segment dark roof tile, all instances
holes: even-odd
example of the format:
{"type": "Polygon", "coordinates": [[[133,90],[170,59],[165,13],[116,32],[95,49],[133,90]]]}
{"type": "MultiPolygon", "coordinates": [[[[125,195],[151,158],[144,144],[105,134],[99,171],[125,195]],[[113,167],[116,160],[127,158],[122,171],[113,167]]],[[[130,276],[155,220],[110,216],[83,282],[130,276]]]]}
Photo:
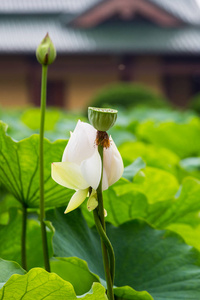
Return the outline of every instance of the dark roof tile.
{"type": "Polygon", "coordinates": [[[53,18],[40,16],[36,17],[28,17],[24,18],[18,17],[11,17],[4,20],[0,19],[0,52],[19,53],[26,53],[33,54],[38,45],[48,30],[56,48],[59,53],[161,53],[165,54],[170,53],[200,53],[200,27],[188,26],[177,28],[161,28],[155,25],[142,23],[138,24],[118,23],[106,25],[102,25],[95,28],[87,29],[78,29],[62,26],[60,22],[59,16],[53,18]]]}
{"type": "Polygon", "coordinates": [[[28,0],[1,0],[0,3],[0,13],[5,13],[14,14],[25,13],[23,14],[29,13],[27,14],[34,13],[55,13],[55,14],[63,12],[73,14],[71,13],[76,14],[80,13],[89,7],[99,2],[99,0],[36,0],[32,1],[28,0]]]}
{"type": "Polygon", "coordinates": [[[200,5],[198,0],[146,0],[154,4],[168,12],[184,22],[187,23],[195,25],[200,25],[200,5]]]}

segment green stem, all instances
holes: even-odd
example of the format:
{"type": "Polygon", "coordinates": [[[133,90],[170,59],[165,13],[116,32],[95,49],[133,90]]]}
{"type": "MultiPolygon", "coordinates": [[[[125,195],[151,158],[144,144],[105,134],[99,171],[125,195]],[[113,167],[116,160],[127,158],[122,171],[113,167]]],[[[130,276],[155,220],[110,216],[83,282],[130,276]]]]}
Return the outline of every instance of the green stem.
{"type": "Polygon", "coordinates": [[[94,212],[94,217],[97,228],[101,238],[102,254],[103,258],[104,268],[107,285],[107,295],[109,300],[114,300],[113,286],[114,276],[114,264],[115,266],[114,257],[114,252],[109,240],[108,239],[106,235],[106,229],[104,215],[104,211],[103,198],[102,189],[103,167],[103,147],[99,144],[98,149],[101,158],[102,166],[102,170],[101,179],[99,185],[97,189],[98,207],[97,208],[94,212]]]}
{"type": "Polygon", "coordinates": [[[25,205],[23,205],[22,208],[22,226],[21,243],[21,258],[22,268],[26,270],[27,270],[27,266],[26,249],[26,236],[27,220],[27,209],[25,205]]]}
{"type": "Polygon", "coordinates": [[[44,195],[44,152],[43,148],[44,132],[45,112],[46,106],[46,99],[47,79],[47,72],[48,68],[47,65],[42,65],[42,71],[41,92],[41,112],[40,133],[39,154],[40,178],[40,217],[41,229],[42,239],[43,251],[44,263],[46,271],[50,272],[49,254],[48,251],[47,236],[45,222],[44,223],[45,218],[45,214],[44,195]]]}
{"type": "Polygon", "coordinates": [[[112,284],[114,284],[114,280],[115,266],[115,262],[114,251],[112,245],[105,232],[99,219],[98,213],[96,209],[93,212],[95,223],[100,236],[106,247],[109,255],[110,261],[110,273],[112,281],[112,284]]]}

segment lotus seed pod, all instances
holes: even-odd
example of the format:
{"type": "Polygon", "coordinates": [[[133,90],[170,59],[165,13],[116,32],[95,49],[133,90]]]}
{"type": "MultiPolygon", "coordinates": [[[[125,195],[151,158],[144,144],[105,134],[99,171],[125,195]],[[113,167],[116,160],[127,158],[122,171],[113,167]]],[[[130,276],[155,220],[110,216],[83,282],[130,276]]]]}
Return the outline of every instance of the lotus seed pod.
{"type": "Polygon", "coordinates": [[[43,65],[49,65],[53,63],[56,57],[56,50],[48,34],[48,32],[42,41],[39,45],[36,51],[36,56],[39,63],[43,65]]]}
{"type": "Polygon", "coordinates": [[[88,110],[88,118],[93,127],[99,131],[106,131],[110,129],[115,123],[117,118],[117,113],[118,111],[113,109],[107,108],[101,108],[89,107],[88,110]]]}

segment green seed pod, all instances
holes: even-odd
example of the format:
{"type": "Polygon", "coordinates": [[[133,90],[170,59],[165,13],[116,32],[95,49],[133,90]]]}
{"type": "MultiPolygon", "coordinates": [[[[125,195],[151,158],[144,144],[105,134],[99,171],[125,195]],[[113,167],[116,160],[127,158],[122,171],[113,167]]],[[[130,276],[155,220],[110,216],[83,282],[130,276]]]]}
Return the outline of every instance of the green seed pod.
{"type": "Polygon", "coordinates": [[[39,63],[43,65],[49,65],[53,63],[56,57],[56,50],[48,34],[48,32],[42,41],[39,45],[36,51],[36,56],[39,63]]]}
{"type": "Polygon", "coordinates": [[[88,110],[88,118],[93,127],[99,131],[106,131],[110,129],[115,123],[117,118],[117,113],[118,111],[113,109],[107,108],[101,108],[89,107],[88,110]]]}

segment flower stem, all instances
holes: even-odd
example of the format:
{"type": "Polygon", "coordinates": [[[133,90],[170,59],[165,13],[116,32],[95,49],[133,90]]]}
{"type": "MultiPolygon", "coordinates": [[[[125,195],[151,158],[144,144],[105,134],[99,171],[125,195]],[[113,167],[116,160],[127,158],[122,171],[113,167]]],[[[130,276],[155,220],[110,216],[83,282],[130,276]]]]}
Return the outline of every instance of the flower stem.
{"type": "Polygon", "coordinates": [[[49,254],[48,251],[47,236],[45,222],[45,215],[44,194],[44,152],[43,148],[44,132],[45,112],[46,106],[46,99],[47,79],[47,65],[42,65],[42,71],[41,92],[41,112],[40,133],[39,154],[40,178],[40,219],[41,229],[42,239],[43,251],[44,263],[46,271],[50,272],[49,254]]]}
{"type": "Polygon", "coordinates": [[[100,236],[106,247],[110,258],[110,273],[112,281],[112,284],[114,284],[114,280],[115,262],[114,251],[112,245],[105,232],[99,219],[98,213],[96,209],[93,212],[96,226],[100,236]]]}
{"type": "Polygon", "coordinates": [[[100,145],[98,145],[98,150],[101,158],[102,166],[102,172],[101,179],[99,185],[97,189],[98,207],[94,210],[94,218],[96,226],[101,238],[101,242],[102,252],[104,267],[105,274],[107,285],[107,295],[109,300],[114,300],[113,286],[114,280],[114,268],[115,264],[114,253],[112,246],[106,234],[106,229],[104,215],[104,211],[103,198],[102,189],[103,167],[103,147],[100,145]]]}
{"type": "Polygon", "coordinates": [[[26,249],[26,236],[27,220],[27,208],[24,204],[22,207],[22,226],[21,243],[21,258],[22,268],[25,270],[27,270],[27,266],[26,249]]]}

